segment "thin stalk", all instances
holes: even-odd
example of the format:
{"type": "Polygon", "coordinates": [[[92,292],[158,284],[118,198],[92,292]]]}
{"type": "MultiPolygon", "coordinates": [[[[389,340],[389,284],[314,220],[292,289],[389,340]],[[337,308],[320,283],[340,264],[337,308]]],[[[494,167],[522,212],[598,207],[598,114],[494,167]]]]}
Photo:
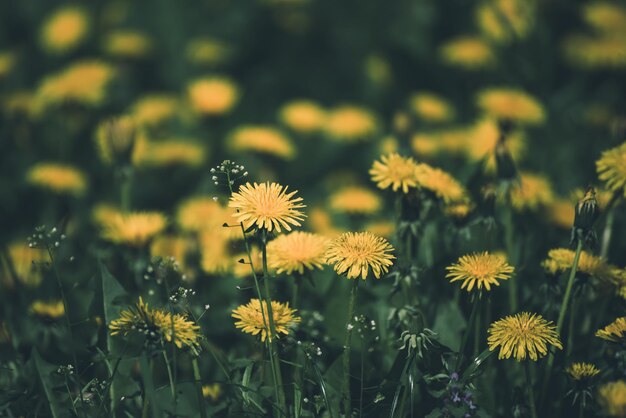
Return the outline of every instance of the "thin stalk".
{"type": "MultiPolygon", "coordinates": [[[[505,243],[509,259],[512,264],[515,265],[517,261],[514,232],[514,222],[513,211],[510,206],[505,206],[505,220],[504,225],[505,243]]],[[[511,308],[511,312],[517,312],[518,308],[518,293],[517,280],[515,275],[508,280],[509,298],[509,305],[511,308]]]]}
{"type": "Polygon", "coordinates": [[[343,361],[343,382],[342,387],[343,391],[344,411],[348,418],[351,416],[351,406],[350,383],[350,361],[351,337],[353,325],[351,323],[353,319],[357,296],[359,278],[355,278],[351,290],[348,308],[348,313],[346,325],[346,330],[344,346],[343,361]]]}
{"type": "Polygon", "coordinates": [[[483,321],[483,317],[482,312],[483,314],[484,309],[478,309],[477,315],[474,326],[474,343],[473,347],[472,356],[476,356],[479,351],[479,347],[481,339],[481,333],[483,321]]]}
{"type": "Polygon", "coordinates": [[[472,301],[472,308],[466,329],[464,333],[463,337],[459,351],[459,355],[457,359],[456,367],[456,371],[459,371],[462,364],[463,359],[466,346],[469,339],[469,336],[472,332],[474,328],[475,318],[476,318],[480,302],[480,296],[474,294],[472,301]]]}
{"type": "Polygon", "coordinates": [[[198,361],[198,359],[195,355],[192,359],[192,363],[194,380],[194,384],[195,384],[198,403],[200,410],[200,414],[201,418],[207,418],[206,410],[204,405],[204,401],[202,389],[202,383],[198,361]]]}
{"type": "Polygon", "coordinates": [[[270,363],[272,366],[274,377],[274,384],[278,403],[282,411],[286,411],[285,397],[280,366],[280,359],[277,351],[276,342],[277,335],[273,315],[271,303],[271,294],[269,286],[269,274],[267,262],[267,232],[264,228],[262,231],[262,254],[263,276],[265,295],[265,300],[267,305],[267,309],[269,322],[269,331],[268,335],[270,354],[270,363]]]}
{"type": "Polygon", "coordinates": [[[80,382],[78,363],[76,353],[73,345],[75,341],[70,320],[69,310],[69,306],[65,292],[61,281],[60,276],[52,250],[49,245],[45,245],[51,261],[55,278],[60,292],[64,308],[64,316],[71,343],[70,343],[72,359],[75,370],[78,390],[81,403],[81,409],[82,415],[85,415],[86,406],[80,382]]]}
{"type": "Polygon", "coordinates": [[[605,259],[608,255],[608,253],[612,236],[613,225],[614,225],[615,212],[614,205],[608,209],[605,224],[602,237],[600,256],[605,259]]]}
{"type": "MultiPolygon", "coordinates": [[[[146,388],[144,383],[144,392],[142,410],[142,418],[148,418],[149,416],[149,402],[146,388]]],[[[152,357],[148,361],[148,366],[149,370],[148,375],[149,375],[151,379],[153,375],[154,361],[152,357]]],[[[143,364],[143,359],[142,362],[143,364]]]]}
{"type": "Polygon", "coordinates": [[[176,338],[174,318],[174,314],[170,297],[171,293],[167,277],[164,277],[164,284],[166,293],[168,308],[170,316],[171,349],[171,354],[173,366],[173,375],[171,366],[164,348],[163,355],[164,357],[169,379],[171,392],[174,403],[174,409],[177,410],[177,393],[176,389],[177,375],[177,362],[176,343],[176,338]]]}
{"type": "Polygon", "coordinates": [[[131,205],[132,183],[132,174],[129,170],[127,173],[126,169],[122,169],[121,177],[120,192],[120,206],[123,212],[127,212],[131,210],[131,205]]]}
{"type": "Polygon", "coordinates": [[[162,352],[167,372],[170,385],[172,400],[173,398],[175,405],[177,401],[176,396],[176,388],[175,383],[172,372],[171,366],[165,350],[165,348],[162,352]]]}
{"type": "Polygon", "coordinates": [[[75,404],[71,394],[71,391],[68,384],[67,377],[66,375],[64,379],[65,387],[66,389],[68,394],[71,405],[73,411],[76,416],[79,416],[78,412],[77,412],[75,404]]]}
{"type": "Polygon", "coordinates": [[[530,365],[529,361],[524,361],[524,368],[526,380],[527,390],[528,402],[530,407],[531,413],[531,418],[537,418],[537,414],[535,402],[534,397],[534,393],[531,376],[530,371],[530,365]]]}
{"type": "MultiPolygon", "coordinates": [[[[363,355],[364,351],[362,350],[361,354],[360,375],[360,387],[359,408],[359,418],[362,418],[363,407],[364,387],[364,358],[365,356],[363,355]]],[[[362,339],[362,343],[363,345],[363,341],[362,339]]]]}
{"type": "Polygon", "coordinates": [[[567,353],[568,357],[573,352],[574,346],[575,321],[575,319],[577,298],[575,294],[572,299],[571,306],[571,311],[569,321],[568,340],[567,353]]]}
{"type": "Polygon", "coordinates": [[[292,303],[292,308],[296,309],[299,301],[299,297],[302,283],[302,279],[299,275],[295,275],[293,278],[292,293],[292,298],[291,305],[292,303]]]}

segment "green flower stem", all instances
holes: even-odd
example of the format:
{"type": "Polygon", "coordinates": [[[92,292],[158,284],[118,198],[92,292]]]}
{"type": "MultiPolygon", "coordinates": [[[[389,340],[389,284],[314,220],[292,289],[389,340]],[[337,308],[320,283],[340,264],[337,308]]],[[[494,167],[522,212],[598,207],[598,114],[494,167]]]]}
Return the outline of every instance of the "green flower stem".
{"type": "Polygon", "coordinates": [[[462,364],[464,354],[467,343],[470,335],[474,329],[474,325],[479,308],[481,296],[478,294],[473,295],[472,302],[472,308],[465,332],[464,333],[463,337],[459,351],[459,355],[457,359],[456,367],[456,371],[458,372],[462,364]]]}
{"type": "Polygon", "coordinates": [[[302,277],[298,275],[293,276],[292,295],[292,299],[291,304],[293,309],[296,309],[299,301],[299,296],[302,284],[302,277]]]}
{"type": "Polygon", "coordinates": [[[175,380],[174,380],[170,363],[166,352],[164,348],[162,352],[167,372],[170,385],[171,395],[173,400],[176,406],[177,401],[176,390],[175,380]]]}
{"type": "Polygon", "coordinates": [[[54,274],[62,299],[64,310],[64,316],[69,337],[73,364],[74,366],[80,401],[81,401],[81,414],[85,416],[86,406],[80,382],[80,375],[76,353],[73,345],[75,341],[69,315],[69,306],[60,277],[56,261],[54,257],[52,248],[48,245],[45,246],[52,265],[54,274]]]}
{"type": "MultiPolygon", "coordinates": [[[[505,206],[505,216],[504,227],[505,241],[508,257],[512,265],[516,265],[517,263],[516,244],[514,234],[514,220],[513,211],[510,206],[505,206]]],[[[518,293],[517,280],[515,275],[508,280],[509,298],[509,305],[513,313],[518,312],[518,293]]]]}
{"type": "Polygon", "coordinates": [[[120,207],[123,212],[127,212],[131,210],[132,181],[132,169],[128,168],[122,168],[121,174],[120,195],[120,207]]]}
{"type": "Polygon", "coordinates": [[[277,336],[271,303],[271,294],[269,284],[270,277],[267,262],[267,233],[266,229],[262,229],[262,253],[263,279],[265,291],[265,299],[267,306],[269,329],[268,337],[269,343],[268,347],[270,351],[270,363],[272,366],[274,377],[274,382],[278,403],[283,413],[287,411],[286,407],[284,390],[280,365],[280,359],[277,350],[276,342],[277,336]]]}
{"type": "Polygon", "coordinates": [[[177,393],[176,389],[177,373],[178,368],[177,366],[176,339],[174,318],[174,314],[170,298],[171,293],[167,277],[165,277],[164,282],[166,293],[168,308],[170,314],[171,342],[171,353],[174,372],[172,375],[172,370],[164,347],[163,355],[164,357],[169,379],[171,392],[174,403],[175,412],[177,408],[177,393]]]}
{"type": "Polygon", "coordinates": [[[527,388],[528,402],[530,407],[531,413],[531,418],[537,418],[537,414],[535,402],[534,397],[534,393],[531,376],[530,371],[530,363],[526,360],[524,363],[524,368],[527,388]]]}
{"type": "Polygon", "coordinates": [[[195,384],[198,403],[200,410],[200,414],[201,418],[207,418],[207,415],[204,403],[204,399],[202,389],[202,383],[198,361],[198,357],[194,356],[192,358],[192,363],[194,380],[194,384],[195,384]]]}
{"type": "Polygon", "coordinates": [[[603,258],[607,258],[610,245],[615,215],[615,210],[614,205],[609,208],[606,216],[606,220],[602,236],[600,256],[603,258]]]}
{"type": "Polygon", "coordinates": [[[342,386],[344,407],[345,416],[349,418],[351,414],[350,376],[350,360],[352,325],[357,296],[358,286],[360,279],[355,277],[351,290],[348,308],[348,314],[346,324],[346,330],[343,357],[343,382],[342,386]]]}

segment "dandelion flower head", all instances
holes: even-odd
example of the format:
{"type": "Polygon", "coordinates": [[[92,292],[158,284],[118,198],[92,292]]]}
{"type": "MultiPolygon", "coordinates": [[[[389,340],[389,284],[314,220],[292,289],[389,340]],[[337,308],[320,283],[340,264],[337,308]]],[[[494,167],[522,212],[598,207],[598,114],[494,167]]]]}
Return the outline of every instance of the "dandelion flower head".
{"type": "Polygon", "coordinates": [[[131,213],[120,213],[107,220],[101,225],[102,229],[101,235],[104,239],[117,244],[124,244],[136,247],[144,246],[147,243],[165,228],[166,224],[166,218],[161,213],[155,212],[133,212],[131,213]]]}
{"type": "Polygon", "coordinates": [[[391,253],[394,249],[387,240],[370,232],[348,232],[340,235],[331,242],[326,253],[326,259],[327,263],[333,265],[335,271],[340,275],[345,274],[348,279],[354,279],[361,278],[366,281],[370,268],[376,280],[380,278],[382,274],[386,274],[388,270],[393,264],[394,257],[391,253]]]}
{"type": "Polygon", "coordinates": [[[599,374],[600,371],[594,364],[582,362],[574,363],[567,367],[566,372],[573,380],[580,381],[587,380],[599,374]]]}
{"type": "Polygon", "coordinates": [[[289,275],[295,272],[302,274],[306,271],[317,269],[322,269],[325,263],[325,253],[328,247],[329,239],[323,236],[307,232],[296,231],[288,234],[281,235],[268,243],[267,248],[268,265],[278,273],[284,273],[289,275]]]}
{"type": "Polygon", "coordinates": [[[492,285],[497,286],[503,281],[508,280],[514,272],[514,268],[507,263],[506,257],[500,254],[493,254],[486,252],[466,255],[459,258],[458,262],[445,268],[450,272],[445,276],[451,282],[462,281],[461,289],[466,289],[469,293],[475,288],[480,291],[484,288],[486,291],[490,291],[492,285]]]}
{"type": "Polygon", "coordinates": [[[380,189],[386,189],[390,187],[395,192],[401,189],[404,194],[408,193],[410,188],[414,188],[418,185],[415,173],[417,165],[411,157],[406,158],[396,153],[381,156],[381,161],[375,161],[369,172],[372,179],[380,189]]]}
{"type": "Polygon", "coordinates": [[[83,195],[87,187],[87,181],[85,175],[79,170],[71,166],[54,163],[39,163],[30,168],[26,176],[27,181],[31,184],[51,191],[55,193],[77,196],[83,195]]]}
{"type": "MultiPolygon", "coordinates": [[[[268,307],[266,301],[259,302],[259,299],[251,299],[247,304],[238,306],[232,313],[232,317],[236,319],[235,327],[242,330],[242,332],[254,335],[261,335],[261,340],[264,341],[269,337],[270,342],[273,338],[269,331],[269,326],[268,307]]],[[[273,300],[271,303],[272,312],[272,316],[276,333],[288,335],[291,328],[301,321],[300,317],[296,315],[296,310],[289,307],[289,303],[281,303],[273,300]]]]}

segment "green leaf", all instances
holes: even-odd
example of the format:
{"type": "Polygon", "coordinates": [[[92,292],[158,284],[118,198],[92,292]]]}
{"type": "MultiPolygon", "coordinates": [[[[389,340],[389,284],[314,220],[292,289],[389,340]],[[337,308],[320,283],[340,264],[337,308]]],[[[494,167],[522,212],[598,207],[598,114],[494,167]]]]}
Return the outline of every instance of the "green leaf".
{"type": "Polygon", "coordinates": [[[301,390],[297,383],[294,382],[294,396],[293,400],[294,412],[294,418],[299,418],[301,417],[301,413],[302,407],[301,409],[302,394],[301,390]]]}
{"type": "Polygon", "coordinates": [[[32,356],[46,396],[52,417],[57,418],[68,417],[69,414],[60,412],[63,411],[67,411],[67,409],[60,405],[60,400],[58,395],[54,393],[53,388],[54,385],[51,379],[51,375],[56,369],[56,367],[44,361],[41,357],[36,349],[33,349],[32,356]]]}

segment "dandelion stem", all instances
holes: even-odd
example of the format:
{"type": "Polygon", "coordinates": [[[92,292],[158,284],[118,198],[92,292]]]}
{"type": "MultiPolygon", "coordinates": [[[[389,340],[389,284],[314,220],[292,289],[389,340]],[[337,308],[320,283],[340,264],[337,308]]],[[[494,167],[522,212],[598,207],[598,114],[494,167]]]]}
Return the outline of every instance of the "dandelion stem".
{"type": "Polygon", "coordinates": [[[176,394],[175,383],[173,377],[170,363],[166,353],[165,348],[162,352],[165,363],[168,376],[169,380],[172,399],[173,399],[175,404],[176,404],[176,394]]]}
{"type": "Polygon", "coordinates": [[[131,210],[131,203],[132,181],[132,174],[129,169],[122,169],[121,177],[120,192],[120,206],[123,212],[127,212],[131,210]]]}
{"type": "Polygon", "coordinates": [[[526,380],[527,388],[528,402],[530,407],[531,413],[531,418],[537,418],[536,405],[535,407],[534,393],[531,376],[530,371],[530,366],[529,361],[524,361],[524,368],[526,380]]]}
{"type": "MultiPolygon", "coordinates": [[[[505,209],[505,220],[504,225],[505,243],[509,259],[513,265],[517,265],[517,251],[514,234],[514,219],[512,207],[508,206],[505,209]]],[[[517,312],[518,308],[518,295],[517,280],[515,275],[508,280],[509,298],[509,305],[513,313],[517,312]]]]}
{"type": "Polygon", "coordinates": [[[274,384],[278,403],[282,411],[286,411],[284,390],[282,382],[282,376],[280,366],[280,360],[277,352],[276,341],[277,333],[276,333],[271,302],[271,295],[269,285],[269,273],[267,263],[267,232],[264,228],[262,231],[262,254],[263,278],[269,323],[269,331],[268,333],[270,362],[274,376],[274,384]]]}
{"type": "Polygon", "coordinates": [[[71,391],[68,384],[67,376],[66,375],[64,379],[65,387],[66,389],[68,394],[70,403],[71,403],[72,409],[74,413],[77,417],[79,416],[78,412],[77,412],[75,404],[71,394],[71,391]]]}
{"type": "Polygon", "coordinates": [[[608,209],[605,225],[602,236],[601,248],[600,255],[603,258],[607,258],[609,249],[612,236],[613,224],[614,224],[615,212],[614,205],[608,209]]]}
{"type": "Polygon", "coordinates": [[[293,279],[292,294],[292,308],[296,308],[299,301],[299,297],[301,285],[302,283],[302,279],[299,275],[295,275],[293,279]]]}
{"type": "Polygon", "coordinates": [[[198,361],[198,357],[194,356],[192,358],[193,375],[194,377],[194,383],[196,388],[196,392],[198,400],[198,404],[200,409],[200,414],[201,418],[207,418],[206,411],[204,405],[204,401],[202,389],[202,383],[198,361]]]}
{"type": "Polygon", "coordinates": [[[457,359],[456,368],[458,372],[462,364],[463,359],[466,346],[469,339],[469,335],[473,332],[475,320],[477,315],[480,303],[480,295],[474,295],[472,301],[472,308],[466,329],[464,333],[463,337],[459,351],[459,355],[457,359]]]}
{"type": "Polygon", "coordinates": [[[348,313],[346,325],[346,330],[344,346],[343,361],[343,390],[344,412],[347,418],[351,417],[351,406],[350,383],[350,361],[351,337],[353,325],[352,324],[357,296],[359,278],[355,278],[351,290],[348,308],[348,313]]]}

